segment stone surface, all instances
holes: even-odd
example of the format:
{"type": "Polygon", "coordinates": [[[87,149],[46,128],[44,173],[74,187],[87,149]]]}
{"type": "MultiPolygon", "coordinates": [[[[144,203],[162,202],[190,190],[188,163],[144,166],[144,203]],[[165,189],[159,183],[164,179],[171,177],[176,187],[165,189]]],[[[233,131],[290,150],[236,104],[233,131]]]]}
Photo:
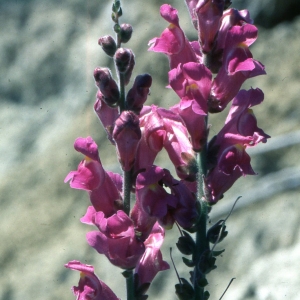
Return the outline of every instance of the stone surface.
{"type": "MultiPolygon", "coordinates": [[[[101,158],[106,169],[119,170],[112,155],[113,150],[92,110],[96,90],[93,81],[92,74],[94,67],[109,65],[112,69],[112,63],[101,51],[97,43],[99,35],[112,34],[109,17],[110,5],[99,4],[99,1],[13,1],[0,1],[0,61],[2,73],[0,81],[0,170],[0,221],[1,226],[0,265],[2,273],[0,280],[0,300],[34,299],[74,299],[69,289],[78,282],[78,274],[64,268],[63,264],[74,259],[95,265],[96,272],[121,298],[125,300],[125,287],[119,270],[111,268],[105,258],[98,255],[85,243],[85,234],[90,228],[78,222],[89,204],[86,193],[70,189],[62,180],[69,171],[76,168],[82,157],[72,149],[75,137],[91,135],[99,145],[101,158]]],[[[225,206],[235,200],[237,196],[243,195],[228,222],[229,237],[218,247],[227,249],[218,262],[218,269],[210,275],[211,299],[219,299],[231,278],[236,278],[223,299],[246,300],[299,300],[299,265],[300,257],[299,222],[300,218],[299,185],[288,185],[280,178],[296,178],[299,165],[299,150],[297,145],[257,155],[253,158],[253,166],[260,176],[241,179],[220,204],[225,206]],[[266,193],[266,189],[278,191],[274,194],[266,193]],[[285,169],[290,173],[276,173],[285,169]]],[[[296,18],[292,23],[282,23],[270,30],[261,30],[259,38],[253,49],[254,57],[265,64],[268,76],[252,79],[248,86],[261,87],[265,93],[265,103],[254,109],[261,127],[273,137],[299,130],[299,47],[300,19],[296,18]]],[[[124,21],[134,25],[134,36],[128,45],[136,54],[136,67],[134,75],[146,72],[156,74],[149,101],[166,107],[177,101],[174,93],[164,88],[167,83],[167,60],[161,55],[147,52],[147,41],[158,34],[167,26],[159,15],[158,8],[162,0],[143,2],[143,10],[136,10],[138,0],[124,4],[124,21]]],[[[158,298],[174,299],[173,288],[168,283],[174,284],[176,277],[172,268],[168,275],[160,274],[149,291],[158,298]]],[[[195,37],[186,11],[181,11],[181,24],[190,37],[195,37]]],[[[174,228],[164,248],[164,258],[170,262],[168,244],[173,246],[178,233],[174,228]]],[[[224,114],[211,119],[213,125],[211,132],[215,135],[225,118],[224,114]]],[[[178,254],[174,249],[176,264],[181,274],[186,274],[178,254]]],[[[229,208],[218,210],[211,214],[213,223],[229,208]]],[[[173,1],[179,9],[184,9],[183,1],[173,1]]],[[[286,7],[291,2],[285,1],[286,7]]]]}

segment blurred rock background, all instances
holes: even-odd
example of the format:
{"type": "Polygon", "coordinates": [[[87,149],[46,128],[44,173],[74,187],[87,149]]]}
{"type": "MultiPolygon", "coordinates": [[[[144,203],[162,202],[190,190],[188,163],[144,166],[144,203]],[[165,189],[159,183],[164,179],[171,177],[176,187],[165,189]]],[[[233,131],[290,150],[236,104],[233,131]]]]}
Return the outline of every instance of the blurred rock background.
{"type": "MultiPolygon", "coordinates": [[[[34,0],[1,0],[0,5],[0,63],[1,67],[0,90],[0,241],[0,300],[36,299],[74,299],[69,287],[77,284],[80,275],[62,267],[70,260],[76,259],[95,266],[96,272],[116,293],[120,298],[125,299],[125,287],[119,270],[110,267],[105,258],[101,257],[85,243],[85,235],[91,228],[80,223],[79,218],[84,214],[89,203],[86,193],[70,189],[63,181],[68,171],[76,169],[82,157],[72,149],[75,137],[91,135],[99,145],[101,159],[107,170],[118,170],[110,145],[92,109],[96,89],[93,82],[92,71],[97,66],[113,66],[111,60],[102,53],[97,41],[100,36],[112,33],[110,17],[111,1],[97,0],[80,1],[34,0]]],[[[299,185],[300,181],[299,142],[300,138],[299,109],[300,80],[299,63],[300,6],[293,0],[279,0],[243,1],[235,0],[232,5],[241,9],[248,8],[260,28],[259,38],[252,49],[255,58],[265,64],[268,75],[256,78],[247,83],[247,87],[260,87],[265,93],[265,102],[254,110],[261,127],[272,136],[270,142],[253,150],[252,166],[260,175],[241,179],[211,213],[212,223],[225,216],[238,196],[242,196],[227,224],[229,235],[218,247],[227,249],[217,262],[218,268],[209,277],[211,299],[219,299],[232,277],[236,278],[223,299],[246,300],[298,300],[300,293],[300,220],[299,185]]],[[[154,81],[148,103],[158,103],[166,108],[177,101],[175,94],[163,87],[167,84],[168,62],[163,55],[147,52],[147,43],[152,37],[159,36],[167,24],[159,17],[159,6],[165,2],[161,0],[144,1],[132,0],[123,2],[124,15],[120,21],[134,25],[134,35],[128,46],[136,53],[136,66],[133,77],[146,72],[154,75],[154,81]]],[[[149,292],[154,298],[175,299],[172,283],[176,281],[175,273],[172,268],[167,275],[160,273],[149,292]]],[[[196,39],[196,34],[191,25],[183,1],[175,0],[168,2],[179,9],[181,25],[190,39],[196,39]]],[[[217,133],[226,116],[222,114],[211,118],[212,134],[217,133]]],[[[170,262],[168,253],[169,245],[174,245],[178,234],[174,228],[173,235],[169,235],[164,251],[164,258],[170,262]]],[[[181,276],[186,276],[178,252],[174,251],[176,264],[181,276]]]]}

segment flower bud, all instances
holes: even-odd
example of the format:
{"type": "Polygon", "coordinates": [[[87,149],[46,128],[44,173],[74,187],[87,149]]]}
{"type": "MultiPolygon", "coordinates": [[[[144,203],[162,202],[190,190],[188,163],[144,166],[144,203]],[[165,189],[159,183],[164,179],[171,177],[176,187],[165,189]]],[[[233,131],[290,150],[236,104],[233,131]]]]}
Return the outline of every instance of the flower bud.
{"type": "Polygon", "coordinates": [[[119,118],[116,120],[115,125],[113,132],[113,138],[116,144],[116,148],[119,161],[124,171],[129,171],[132,169],[134,162],[138,145],[141,138],[141,131],[139,125],[139,119],[133,112],[129,111],[123,111],[119,118]]]}
{"type": "Polygon", "coordinates": [[[111,107],[117,106],[116,105],[119,100],[120,93],[119,92],[118,86],[114,79],[112,78],[110,70],[107,68],[101,68],[99,67],[94,70],[94,76],[95,82],[97,86],[101,92],[104,98],[103,99],[106,104],[111,107]]]}
{"type": "Polygon", "coordinates": [[[112,6],[112,11],[116,13],[120,9],[121,5],[120,1],[119,0],[115,0],[112,6]]]}
{"type": "Polygon", "coordinates": [[[131,58],[127,69],[125,73],[124,74],[124,82],[125,86],[129,83],[135,63],[134,55],[131,51],[131,58]]]}
{"type": "Polygon", "coordinates": [[[112,133],[114,124],[119,115],[117,107],[109,107],[105,102],[105,101],[104,97],[100,91],[99,89],[96,95],[96,101],[94,105],[94,110],[103,126],[106,131],[107,135],[108,138],[111,143],[114,144],[114,142],[112,138],[112,133]]]}
{"type": "Polygon", "coordinates": [[[119,48],[116,52],[114,57],[116,66],[119,72],[121,73],[125,73],[130,63],[131,58],[132,54],[130,50],[128,49],[123,48],[119,48]]]}
{"type": "Polygon", "coordinates": [[[102,48],[105,53],[109,56],[113,57],[117,49],[117,46],[115,41],[112,36],[108,35],[105,36],[101,37],[100,37],[98,41],[98,43],[102,48]]]}
{"type": "Polygon", "coordinates": [[[132,87],[128,92],[127,96],[126,97],[127,108],[130,110],[134,111],[135,113],[139,114],[142,109],[143,105],[147,99],[150,89],[149,89],[152,83],[152,77],[148,74],[144,74],[142,75],[138,75],[135,79],[134,83],[132,87]]]}
{"type": "Polygon", "coordinates": [[[130,39],[132,35],[133,29],[131,25],[129,24],[121,24],[120,26],[120,30],[119,34],[120,42],[123,43],[127,43],[130,39]]]}

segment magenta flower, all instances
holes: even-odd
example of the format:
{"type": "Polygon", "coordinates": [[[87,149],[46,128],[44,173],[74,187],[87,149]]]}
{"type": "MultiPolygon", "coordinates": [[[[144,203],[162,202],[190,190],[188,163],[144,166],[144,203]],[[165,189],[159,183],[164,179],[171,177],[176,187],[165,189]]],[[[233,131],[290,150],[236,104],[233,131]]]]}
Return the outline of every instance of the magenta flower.
{"type": "Polygon", "coordinates": [[[152,166],[154,160],[157,153],[164,147],[176,169],[177,174],[180,178],[185,179],[194,180],[196,173],[194,168],[195,162],[195,154],[189,139],[187,130],[180,117],[172,111],[168,110],[152,105],[151,109],[147,110],[147,113],[143,114],[140,119],[140,124],[143,134],[144,143],[140,145],[145,148],[149,147],[149,152],[152,162],[147,159],[148,152],[141,153],[141,148],[138,149],[138,161],[135,167],[138,170],[147,169],[152,166]]]}
{"type": "Polygon", "coordinates": [[[70,262],[66,264],[65,263],[65,267],[80,272],[80,278],[78,286],[74,286],[72,289],[74,294],[78,300],[117,300],[119,299],[107,285],[103,281],[99,280],[97,276],[94,273],[94,267],[90,265],[83,264],[75,260],[70,262]]]}
{"type": "Polygon", "coordinates": [[[162,246],[165,234],[164,230],[161,226],[156,223],[153,228],[151,233],[147,240],[144,243],[146,248],[144,253],[142,257],[136,267],[135,272],[138,276],[138,286],[147,283],[151,283],[158,272],[166,270],[170,268],[168,263],[162,259],[162,254],[159,248],[162,246]]]}
{"type": "Polygon", "coordinates": [[[195,197],[184,184],[174,179],[168,170],[155,166],[154,166],[147,171],[141,173],[137,176],[136,183],[136,199],[140,206],[149,216],[157,218],[160,224],[167,228],[171,228],[175,221],[181,226],[185,228],[190,228],[198,216],[196,208],[196,201],[195,197]],[[165,190],[164,185],[170,189],[171,193],[169,193],[165,190]]]}
{"type": "Polygon", "coordinates": [[[189,101],[185,101],[178,104],[170,108],[171,111],[178,114],[183,120],[190,135],[191,143],[194,151],[199,152],[202,150],[203,146],[206,141],[207,137],[207,131],[206,124],[205,120],[206,114],[203,114],[203,112],[196,101],[193,100],[189,101]]]}
{"type": "Polygon", "coordinates": [[[130,216],[133,221],[135,230],[137,236],[140,241],[144,241],[148,238],[157,219],[155,216],[150,216],[142,207],[142,203],[136,199],[135,203],[130,213],[130,216]]]}
{"type": "Polygon", "coordinates": [[[165,29],[159,38],[154,38],[148,42],[150,46],[149,51],[161,52],[167,55],[169,59],[170,65],[170,69],[176,68],[179,63],[196,62],[200,59],[196,55],[196,54],[191,45],[186,38],[179,24],[178,11],[174,8],[167,4],[161,5],[160,11],[161,15],[166,21],[170,23],[169,27],[165,29]]]}
{"type": "MultiPolygon", "coordinates": [[[[197,26],[200,44],[203,53],[209,53],[213,49],[220,25],[220,21],[223,14],[225,0],[199,0],[194,10],[194,14],[196,15],[197,19],[197,26]]],[[[189,1],[191,6],[195,1],[189,1]]]]}
{"type": "Polygon", "coordinates": [[[187,7],[189,11],[192,22],[196,30],[197,30],[198,26],[197,15],[196,17],[195,10],[196,6],[199,0],[185,0],[187,7]]]}
{"type": "Polygon", "coordinates": [[[166,226],[172,228],[174,221],[172,219],[170,223],[165,221],[167,219],[169,207],[175,208],[179,200],[173,195],[168,193],[161,184],[165,178],[167,170],[154,166],[153,166],[147,171],[139,174],[136,180],[136,199],[140,204],[142,208],[150,217],[155,217],[166,226]]]}
{"type": "Polygon", "coordinates": [[[94,105],[94,110],[96,113],[101,123],[106,131],[108,139],[114,144],[114,142],[112,138],[112,133],[114,124],[119,115],[118,108],[112,108],[105,103],[104,98],[104,97],[98,89],[98,91],[96,97],[96,101],[94,105]]]}
{"type": "Polygon", "coordinates": [[[253,59],[248,47],[257,39],[257,28],[249,23],[243,26],[234,26],[228,31],[223,56],[223,64],[212,84],[211,97],[209,101],[209,112],[217,112],[222,111],[238,92],[245,80],[252,77],[265,74],[264,66],[259,62],[253,59]]]}
{"type": "Polygon", "coordinates": [[[242,26],[246,24],[246,23],[253,24],[253,20],[250,17],[249,11],[247,10],[243,10],[239,11],[233,8],[227,10],[225,10],[221,19],[220,23],[220,28],[218,33],[217,44],[217,49],[224,49],[226,40],[227,33],[230,28],[234,26],[242,26]]]}
{"type": "Polygon", "coordinates": [[[245,147],[240,144],[234,144],[236,145],[231,145],[224,149],[218,156],[217,166],[211,170],[206,178],[206,182],[208,189],[210,193],[210,198],[206,199],[212,204],[223,198],[223,194],[233,185],[236,180],[242,176],[249,175],[256,175],[252,168],[250,164],[250,159],[249,155],[245,151],[245,147]]]}
{"type": "Polygon", "coordinates": [[[205,117],[207,114],[207,101],[210,93],[212,76],[210,71],[205,66],[201,64],[191,62],[183,65],[179,64],[177,68],[170,71],[169,74],[169,81],[170,85],[180,98],[180,103],[171,108],[172,111],[180,115],[184,122],[190,135],[192,144],[194,151],[201,151],[203,144],[206,140],[207,133],[205,123],[205,117]]]}
{"type": "Polygon", "coordinates": [[[132,169],[134,162],[138,145],[141,138],[141,131],[139,125],[139,118],[134,112],[130,111],[123,111],[119,117],[116,121],[112,137],[115,142],[118,159],[124,171],[129,171],[132,169]]]}
{"type": "Polygon", "coordinates": [[[234,99],[230,110],[226,120],[225,125],[219,134],[221,137],[224,132],[224,136],[228,136],[231,138],[234,136],[240,136],[247,137],[247,140],[243,140],[246,147],[251,147],[257,145],[259,142],[266,143],[268,138],[271,138],[263,130],[257,127],[257,121],[252,111],[251,107],[255,106],[263,102],[264,96],[263,92],[259,89],[252,89],[252,87],[249,91],[241,90],[238,94],[234,99]]]}
{"type": "Polygon", "coordinates": [[[96,211],[103,211],[106,217],[115,213],[122,202],[122,198],[116,185],[121,185],[115,181],[121,181],[121,177],[112,173],[107,173],[103,168],[98,153],[98,147],[91,137],[86,138],[77,138],[74,144],[75,149],[85,155],[85,159],[80,162],[77,171],[71,171],[66,177],[64,181],[66,182],[70,180],[70,185],[72,188],[86,190],[90,197],[91,202],[96,211]]]}
{"type": "Polygon", "coordinates": [[[182,102],[190,100],[194,100],[198,103],[199,107],[203,112],[202,114],[207,114],[207,103],[208,97],[210,93],[212,76],[211,72],[202,64],[191,62],[184,64],[179,64],[176,69],[172,69],[169,73],[169,81],[170,85],[180,98],[182,102]]]}
{"type": "Polygon", "coordinates": [[[266,142],[269,137],[263,130],[257,127],[257,122],[250,107],[257,105],[263,101],[263,92],[259,89],[252,89],[247,91],[241,90],[233,101],[231,108],[223,128],[215,138],[213,138],[209,145],[209,153],[210,161],[216,162],[210,168],[206,181],[211,195],[210,202],[214,203],[221,199],[223,195],[233,184],[238,178],[242,176],[255,174],[250,164],[250,156],[245,152],[245,148],[254,146],[260,142],[266,142]]]}
{"type": "Polygon", "coordinates": [[[87,238],[88,244],[95,249],[98,253],[103,254],[107,257],[112,264],[121,268],[126,269],[134,268],[145,251],[145,247],[142,241],[139,241],[135,233],[133,221],[121,210],[118,211],[113,215],[105,219],[103,212],[96,212],[91,209],[89,209],[81,221],[88,224],[94,223],[94,225],[98,227],[99,231],[87,232],[87,238]]]}

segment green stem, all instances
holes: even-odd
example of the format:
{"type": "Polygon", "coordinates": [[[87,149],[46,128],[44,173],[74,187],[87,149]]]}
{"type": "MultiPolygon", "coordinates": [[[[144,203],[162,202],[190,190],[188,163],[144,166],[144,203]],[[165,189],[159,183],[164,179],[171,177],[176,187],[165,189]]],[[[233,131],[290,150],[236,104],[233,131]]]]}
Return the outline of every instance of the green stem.
{"type": "Polygon", "coordinates": [[[126,281],[127,295],[127,300],[135,300],[134,289],[134,280],[133,271],[131,270],[127,270],[127,274],[130,275],[126,277],[126,281]]]}
{"type": "Polygon", "coordinates": [[[124,209],[123,209],[126,214],[129,215],[130,211],[131,190],[132,184],[132,172],[130,171],[124,171],[123,176],[123,197],[124,209]]]}
{"type": "MultiPolygon", "coordinates": [[[[198,285],[197,280],[205,281],[206,278],[204,273],[199,269],[199,263],[201,259],[209,249],[209,243],[206,237],[207,229],[207,224],[208,206],[205,198],[205,194],[204,178],[207,173],[207,142],[206,142],[200,154],[198,154],[198,166],[197,189],[197,198],[201,205],[200,213],[200,217],[197,224],[196,241],[196,249],[194,255],[194,259],[196,266],[194,269],[194,285],[195,295],[194,300],[204,300],[204,288],[198,285]]],[[[207,117],[206,119],[206,125],[207,123],[207,117]]]]}
{"type": "Polygon", "coordinates": [[[124,74],[119,72],[119,88],[120,92],[119,105],[119,109],[120,113],[126,110],[125,93],[125,81],[124,74]]]}
{"type": "Polygon", "coordinates": [[[212,65],[212,58],[211,53],[205,53],[207,54],[203,54],[203,64],[209,69],[211,69],[212,65]]]}
{"type": "MultiPolygon", "coordinates": [[[[132,172],[130,171],[124,171],[123,174],[123,211],[129,216],[130,212],[131,204],[130,206],[131,198],[132,176],[132,172]]],[[[120,92],[119,105],[119,113],[121,114],[122,112],[126,110],[125,93],[125,81],[124,74],[119,72],[119,88],[120,92]]],[[[133,271],[131,270],[126,270],[126,284],[127,296],[127,300],[135,300],[134,285],[134,280],[133,271]]]]}

